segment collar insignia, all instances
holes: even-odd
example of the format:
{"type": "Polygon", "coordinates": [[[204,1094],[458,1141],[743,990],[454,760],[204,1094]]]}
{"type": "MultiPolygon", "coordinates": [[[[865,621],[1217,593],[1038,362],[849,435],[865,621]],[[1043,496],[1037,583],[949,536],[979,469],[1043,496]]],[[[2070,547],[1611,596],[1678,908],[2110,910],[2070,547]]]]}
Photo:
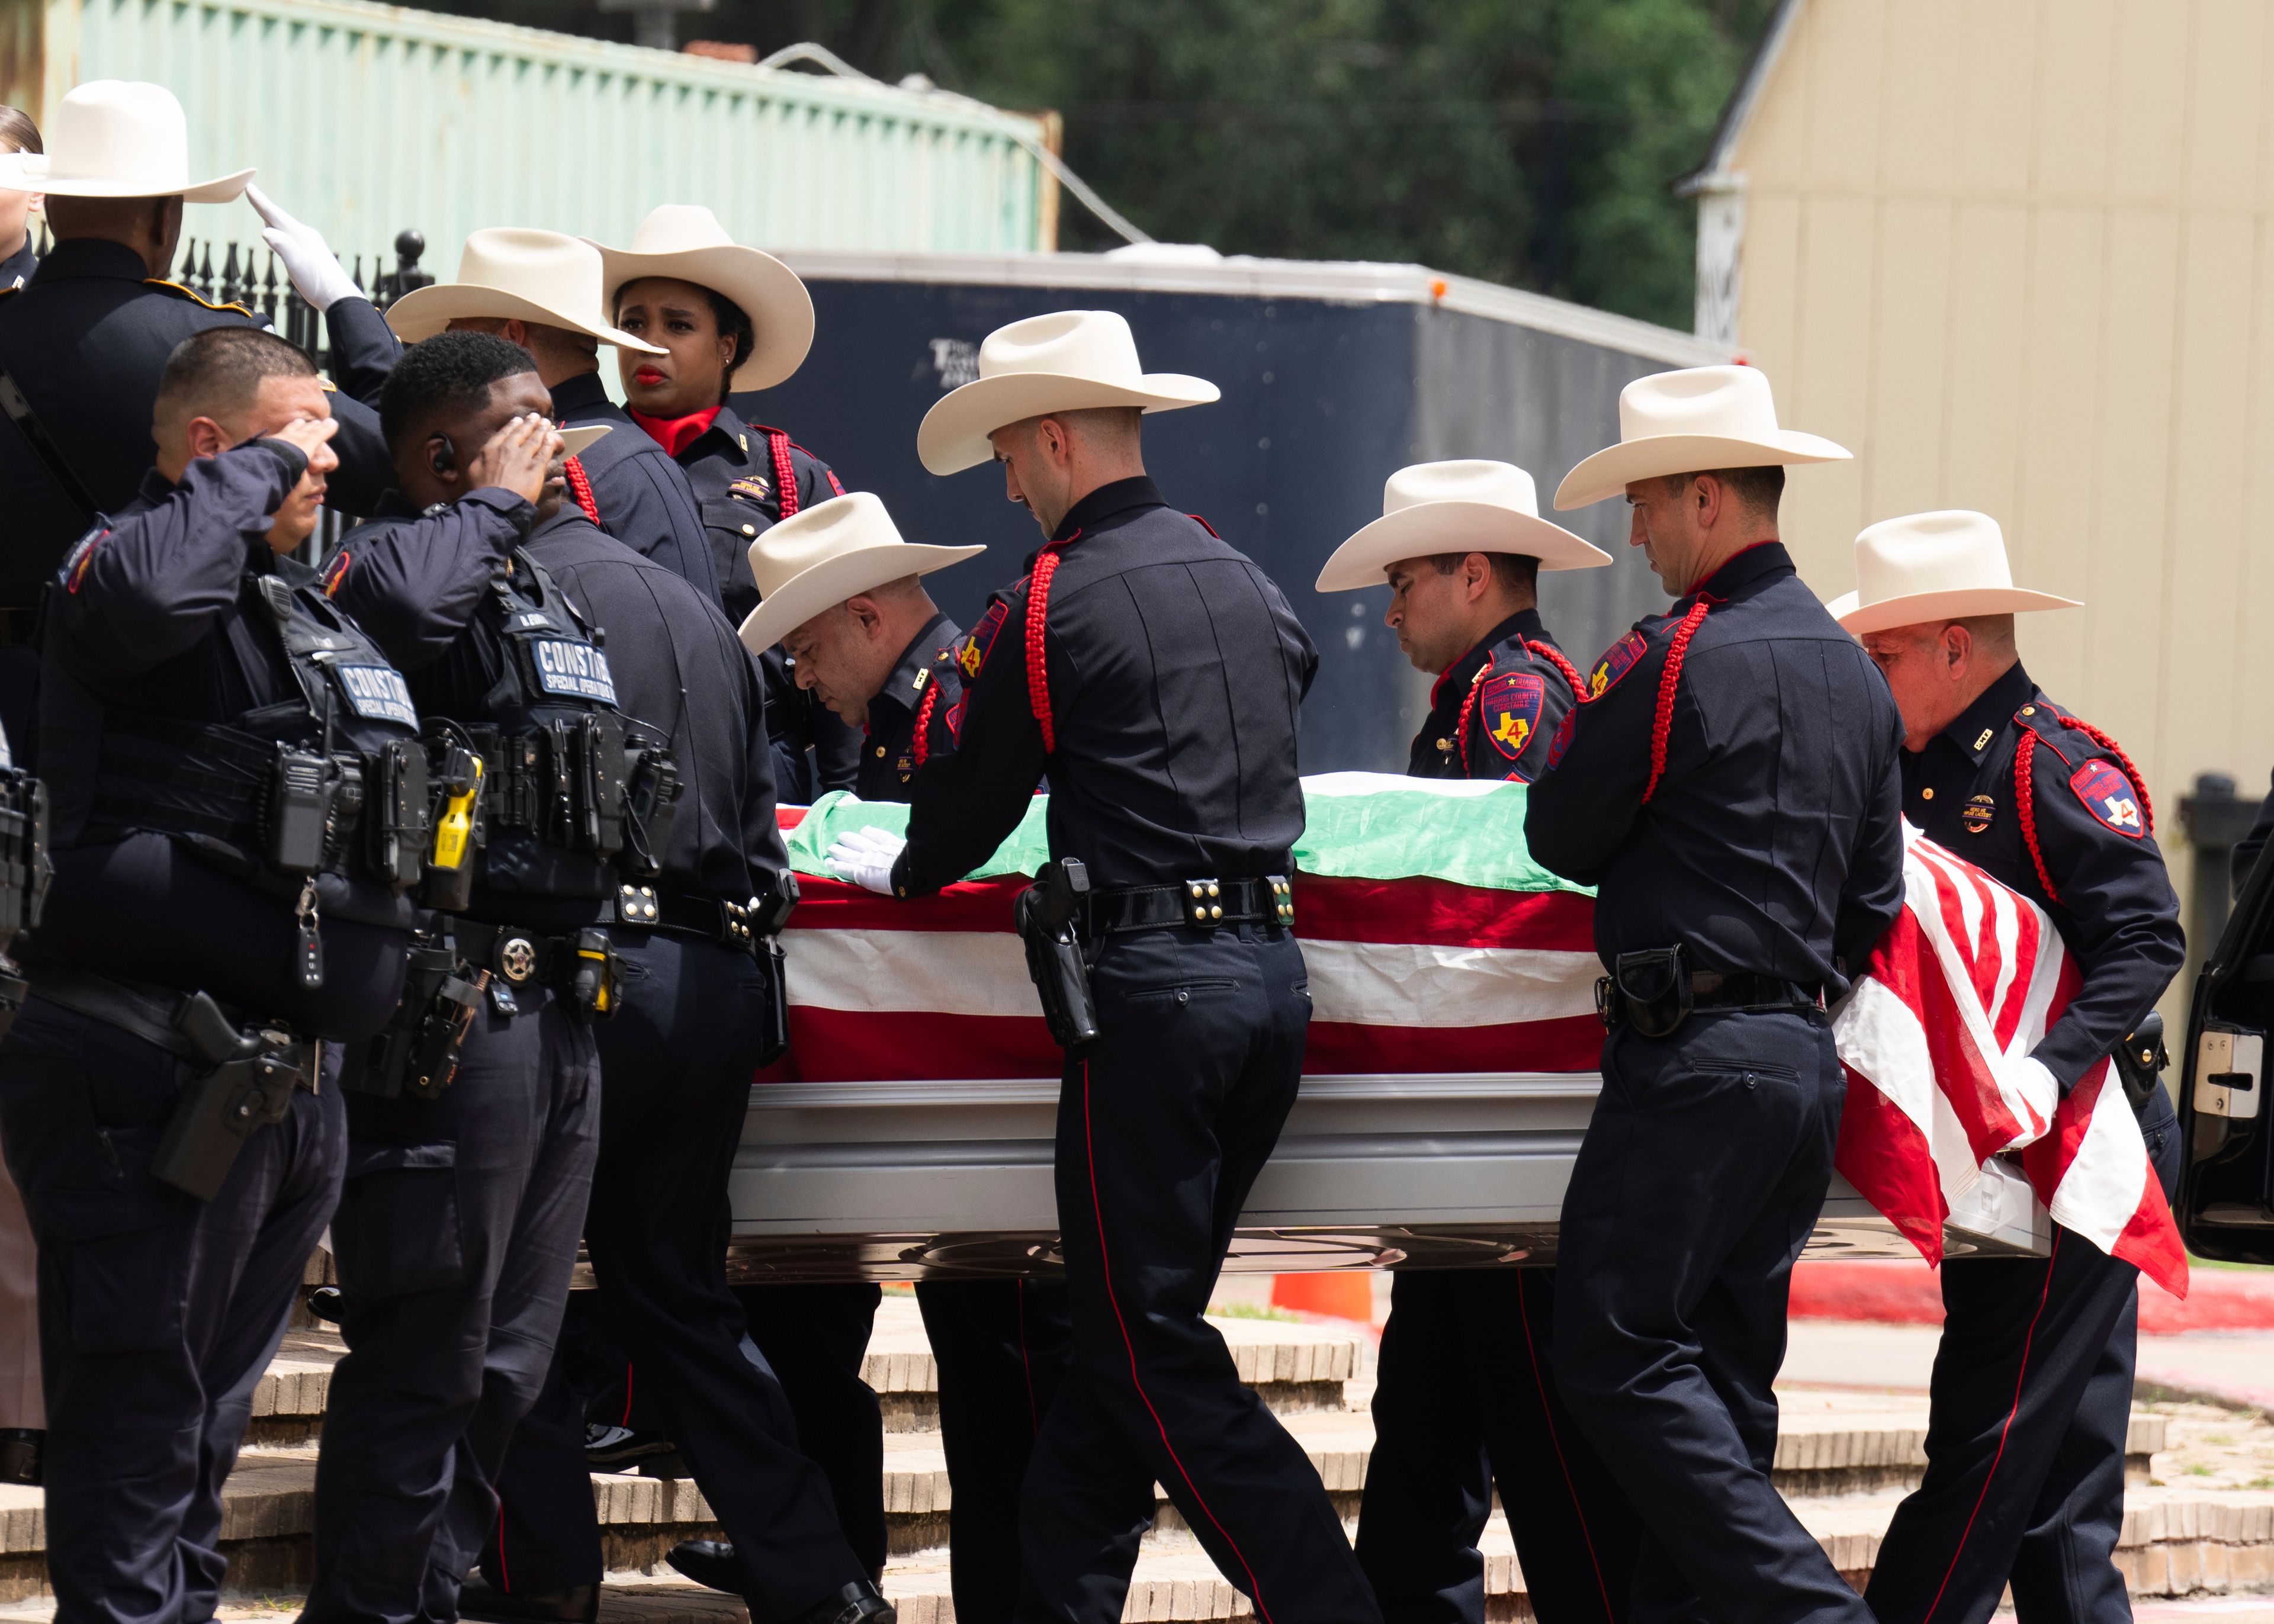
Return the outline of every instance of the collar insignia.
{"type": "Polygon", "coordinates": [[[1994,735],[1994,728],[1985,727],[1977,738],[1972,748],[1976,753],[1979,753],[1988,746],[1994,735]]]}

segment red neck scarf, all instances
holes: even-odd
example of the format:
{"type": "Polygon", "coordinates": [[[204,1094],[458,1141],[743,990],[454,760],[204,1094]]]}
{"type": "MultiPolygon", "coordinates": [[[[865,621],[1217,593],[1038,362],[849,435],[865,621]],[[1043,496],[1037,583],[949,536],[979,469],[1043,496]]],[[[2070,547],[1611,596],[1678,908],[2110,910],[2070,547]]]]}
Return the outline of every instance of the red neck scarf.
{"type": "Polygon", "coordinates": [[[674,419],[651,417],[634,410],[628,410],[635,423],[674,457],[711,427],[722,408],[714,406],[691,415],[674,419]]]}

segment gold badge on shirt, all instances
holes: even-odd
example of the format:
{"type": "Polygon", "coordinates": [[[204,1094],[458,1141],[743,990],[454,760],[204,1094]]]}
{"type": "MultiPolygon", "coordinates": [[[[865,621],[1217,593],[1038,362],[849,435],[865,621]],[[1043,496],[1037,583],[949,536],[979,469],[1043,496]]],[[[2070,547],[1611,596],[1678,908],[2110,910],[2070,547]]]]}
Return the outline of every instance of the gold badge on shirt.
{"type": "Polygon", "coordinates": [[[1985,831],[1990,827],[1995,814],[1996,805],[1994,798],[1987,793],[1978,793],[1971,797],[1960,812],[1962,823],[1969,832],[1978,835],[1985,831]]]}

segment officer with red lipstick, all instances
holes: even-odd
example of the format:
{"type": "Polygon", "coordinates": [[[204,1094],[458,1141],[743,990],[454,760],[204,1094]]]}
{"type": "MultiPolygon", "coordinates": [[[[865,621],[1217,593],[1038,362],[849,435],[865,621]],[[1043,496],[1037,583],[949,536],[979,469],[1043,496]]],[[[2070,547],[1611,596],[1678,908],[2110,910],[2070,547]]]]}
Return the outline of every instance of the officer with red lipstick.
{"type": "MultiPolygon", "coordinates": [[[[602,248],[606,303],[618,327],[662,353],[620,351],[619,365],[632,420],[671,455],[686,474],[702,517],[721,599],[730,621],[740,626],[760,599],[746,556],[750,542],[775,523],[845,491],[832,470],[779,430],[745,421],[728,402],[729,392],[749,394],[782,383],[803,362],[811,343],[814,319],[810,297],[795,274],[772,255],[734,244],[706,207],[665,204],[650,212],[626,251],[602,248]]],[[[773,647],[761,655],[779,795],[785,803],[809,802],[828,789],[851,789],[859,763],[860,736],[796,684],[783,650],[773,647]]]]}

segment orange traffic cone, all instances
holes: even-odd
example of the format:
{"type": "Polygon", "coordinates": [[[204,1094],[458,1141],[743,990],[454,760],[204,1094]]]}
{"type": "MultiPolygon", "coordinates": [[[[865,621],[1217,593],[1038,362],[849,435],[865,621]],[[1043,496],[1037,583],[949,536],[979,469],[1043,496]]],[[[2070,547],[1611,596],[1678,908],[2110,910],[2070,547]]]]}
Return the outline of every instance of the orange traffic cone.
{"type": "Polygon", "coordinates": [[[1276,1274],[1270,1298],[1271,1305],[1293,1312],[1314,1313],[1371,1324],[1374,1315],[1374,1288],[1371,1272],[1359,1269],[1276,1274]]]}

